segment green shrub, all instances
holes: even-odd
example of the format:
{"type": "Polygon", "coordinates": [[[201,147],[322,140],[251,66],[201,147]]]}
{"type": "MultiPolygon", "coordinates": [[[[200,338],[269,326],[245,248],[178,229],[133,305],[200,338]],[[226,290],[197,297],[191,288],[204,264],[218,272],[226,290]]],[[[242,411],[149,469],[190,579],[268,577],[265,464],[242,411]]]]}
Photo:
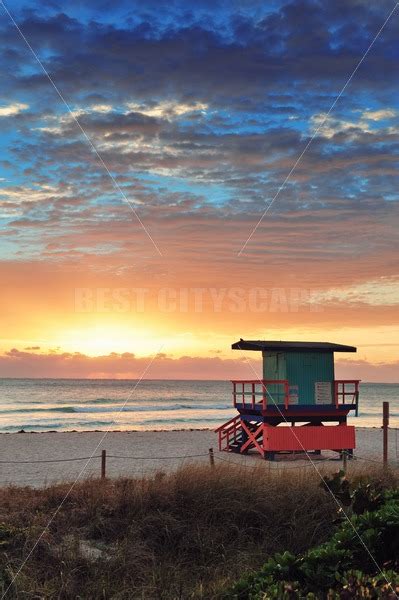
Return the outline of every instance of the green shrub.
{"type": "MultiPolygon", "coordinates": [[[[330,540],[296,557],[288,552],[277,554],[267,562],[257,574],[243,579],[224,597],[246,600],[297,598],[391,598],[397,598],[378,569],[397,569],[399,565],[399,494],[397,490],[368,489],[363,485],[361,491],[354,493],[351,497],[361,514],[352,513],[351,519],[345,518],[330,540]],[[367,586],[378,586],[378,580],[383,582],[379,593],[375,588],[372,595],[365,595],[367,586]],[[358,588],[356,592],[361,595],[351,596],[348,586],[358,588]],[[364,510],[364,506],[379,506],[376,510],[364,510]]],[[[397,584],[397,574],[392,571],[393,585],[397,584]]]]}
{"type": "Polygon", "coordinates": [[[336,588],[329,590],[328,600],[359,599],[377,599],[392,600],[396,599],[399,592],[399,574],[393,571],[384,571],[375,575],[367,575],[358,570],[351,570],[337,578],[336,588]]]}
{"type": "MultiPolygon", "coordinates": [[[[399,573],[392,571],[385,571],[381,572],[377,575],[368,575],[359,570],[352,570],[344,572],[342,575],[336,575],[336,580],[334,586],[322,592],[303,592],[298,581],[291,582],[283,581],[274,581],[272,577],[267,578],[267,591],[260,586],[252,595],[251,598],[260,600],[353,600],[367,599],[369,600],[395,600],[399,594],[399,573]]],[[[228,597],[232,598],[235,596],[229,595],[228,597]]]]}

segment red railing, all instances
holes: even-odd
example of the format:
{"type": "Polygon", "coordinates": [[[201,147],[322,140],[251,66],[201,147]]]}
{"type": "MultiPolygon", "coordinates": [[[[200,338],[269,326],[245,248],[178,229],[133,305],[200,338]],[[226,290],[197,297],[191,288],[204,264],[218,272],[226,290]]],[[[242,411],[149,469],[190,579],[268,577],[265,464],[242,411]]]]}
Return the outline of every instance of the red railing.
{"type": "MultiPolygon", "coordinates": [[[[289,384],[288,380],[232,380],[233,388],[233,401],[235,407],[258,409],[266,410],[268,404],[275,404],[284,405],[288,410],[290,397],[289,392],[289,384]]],[[[338,409],[340,404],[351,404],[356,410],[356,415],[358,409],[359,387],[360,380],[334,380],[334,396],[333,401],[338,409]]]]}
{"type": "Polygon", "coordinates": [[[359,387],[360,380],[334,380],[334,397],[335,405],[338,409],[339,404],[351,404],[355,405],[356,409],[356,415],[358,409],[359,387]],[[351,386],[349,390],[347,386],[351,386]]]}
{"type": "Polygon", "coordinates": [[[238,437],[242,432],[240,416],[239,414],[214,430],[219,434],[218,435],[219,450],[229,449],[230,445],[236,442],[238,437]],[[226,442],[224,446],[223,448],[223,442],[226,442]]]}
{"type": "Polygon", "coordinates": [[[235,408],[239,403],[242,408],[259,408],[260,404],[265,411],[269,401],[273,404],[283,404],[287,410],[289,403],[289,385],[288,380],[232,380],[233,388],[233,400],[235,408]],[[279,386],[280,389],[270,391],[270,386],[279,386]]]}

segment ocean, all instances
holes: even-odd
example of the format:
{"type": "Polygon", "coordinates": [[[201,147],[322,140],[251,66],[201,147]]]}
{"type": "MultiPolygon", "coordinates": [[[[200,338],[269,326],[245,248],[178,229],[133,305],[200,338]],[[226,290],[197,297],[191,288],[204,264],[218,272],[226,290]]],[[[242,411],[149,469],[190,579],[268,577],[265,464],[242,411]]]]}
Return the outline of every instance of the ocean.
{"type": "MultiPolygon", "coordinates": [[[[0,432],[35,431],[79,431],[111,429],[116,430],[164,430],[214,428],[236,414],[232,405],[231,384],[225,381],[147,380],[139,382],[130,380],[1,379],[0,384],[0,432]]],[[[381,427],[383,401],[390,401],[390,427],[399,427],[399,384],[362,383],[360,389],[360,408],[359,417],[350,417],[349,422],[358,426],[381,427]]]]}

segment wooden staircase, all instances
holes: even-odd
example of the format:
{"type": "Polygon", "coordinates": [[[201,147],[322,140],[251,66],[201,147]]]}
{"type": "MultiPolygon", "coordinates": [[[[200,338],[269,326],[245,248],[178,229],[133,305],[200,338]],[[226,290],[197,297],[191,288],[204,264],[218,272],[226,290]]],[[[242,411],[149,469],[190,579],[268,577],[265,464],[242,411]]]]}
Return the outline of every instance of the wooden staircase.
{"type": "MultiPolygon", "coordinates": [[[[248,440],[248,435],[243,428],[240,416],[238,415],[216,429],[214,431],[218,433],[219,449],[221,451],[225,451],[238,453],[242,453],[242,448],[248,440]]],[[[247,421],[245,425],[250,432],[255,432],[260,424],[247,421]]],[[[252,443],[243,450],[245,454],[252,445],[252,443]]]]}
{"type": "Polygon", "coordinates": [[[242,443],[242,438],[243,430],[241,426],[241,420],[239,415],[237,415],[216,429],[215,430],[218,434],[218,440],[219,450],[222,451],[241,452],[240,451],[242,443]]]}

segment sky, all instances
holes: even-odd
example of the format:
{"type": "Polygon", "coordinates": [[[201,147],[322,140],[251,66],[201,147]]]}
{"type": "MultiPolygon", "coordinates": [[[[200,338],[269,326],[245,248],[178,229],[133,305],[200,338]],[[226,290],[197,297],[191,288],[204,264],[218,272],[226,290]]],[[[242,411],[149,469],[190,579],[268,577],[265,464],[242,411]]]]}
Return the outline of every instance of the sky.
{"type": "Polygon", "coordinates": [[[238,338],[327,341],[358,346],[357,354],[337,355],[337,373],[342,377],[399,383],[398,157],[399,153],[399,12],[392,1],[345,0],[329,1],[188,0],[104,1],[22,1],[0,4],[0,241],[1,313],[0,368],[1,377],[253,378],[247,359],[258,369],[258,355],[244,356],[230,347],[238,338]]]}

